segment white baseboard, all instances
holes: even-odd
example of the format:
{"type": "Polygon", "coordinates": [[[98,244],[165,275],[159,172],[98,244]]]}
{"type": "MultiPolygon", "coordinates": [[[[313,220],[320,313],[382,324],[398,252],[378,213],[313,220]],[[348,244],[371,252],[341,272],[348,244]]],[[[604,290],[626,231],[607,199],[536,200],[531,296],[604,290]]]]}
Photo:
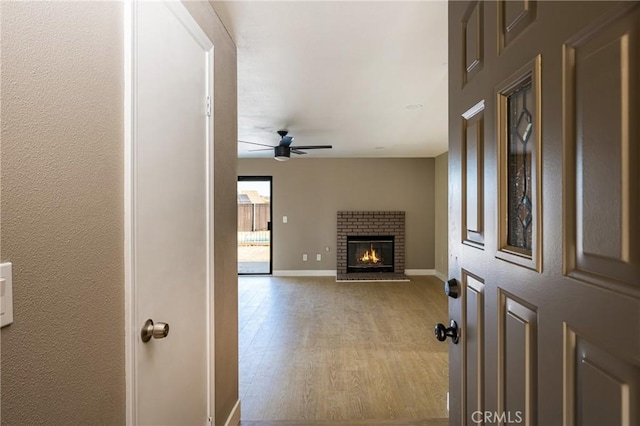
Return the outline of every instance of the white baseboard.
{"type": "Polygon", "coordinates": [[[437,277],[444,282],[448,281],[446,275],[443,274],[436,270],[434,274],[437,277]]]}
{"type": "Polygon", "coordinates": [[[436,273],[435,269],[405,269],[404,273],[408,276],[419,276],[432,275],[436,275],[436,273]]]}
{"type": "Polygon", "coordinates": [[[240,412],[240,404],[241,406],[240,400],[238,400],[235,405],[230,414],[226,422],[225,421],[225,426],[238,426],[240,422],[241,417],[240,412]]]}
{"type": "Polygon", "coordinates": [[[282,276],[284,277],[289,276],[293,277],[300,276],[300,277],[305,276],[331,276],[336,277],[336,270],[273,270],[272,275],[275,276],[282,276]]]}
{"type": "Polygon", "coordinates": [[[430,275],[435,276],[444,282],[448,281],[447,280],[446,276],[443,274],[434,269],[406,269],[405,271],[405,275],[410,276],[425,276],[430,275]]]}
{"type": "MultiPolygon", "coordinates": [[[[290,277],[319,276],[335,276],[337,275],[335,270],[272,270],[272,276],[290,277]]],[[[405,269],[405,275],[410,276],[427,276],[431,275],[436,276],[441,280],[446,281],[445,276],[441,274],[434,269],[405,269]]]]}

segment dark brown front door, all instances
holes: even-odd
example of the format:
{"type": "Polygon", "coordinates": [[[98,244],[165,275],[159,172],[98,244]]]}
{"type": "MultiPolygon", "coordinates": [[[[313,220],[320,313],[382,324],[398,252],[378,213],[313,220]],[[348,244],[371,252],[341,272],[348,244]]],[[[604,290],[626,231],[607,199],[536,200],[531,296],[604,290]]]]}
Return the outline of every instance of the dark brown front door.
{"type": "Polygon", "coordinates": [[[449,2],[450,222],[450,275],[461,284],[461,297],[450,299],[449,314],[461,327],[460,343],[450,343],[450,424],[631,425],[640,423],[640,161],[640,7],[637,2],[564,2],[532,1],[449,2]]]}

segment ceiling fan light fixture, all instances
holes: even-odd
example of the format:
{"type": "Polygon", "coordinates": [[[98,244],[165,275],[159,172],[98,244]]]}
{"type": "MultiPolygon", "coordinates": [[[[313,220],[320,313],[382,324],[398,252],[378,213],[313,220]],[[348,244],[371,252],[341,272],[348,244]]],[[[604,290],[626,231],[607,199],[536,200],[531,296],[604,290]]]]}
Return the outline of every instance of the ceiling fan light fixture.
{"type": "Polygon", "coordinates": [[[290,156],[290,148],[287,146],[278,146],[274,147],[275,154],[274,158],[278,161],[285,161],[289,160],[290,156]]]}
{"type": "Polygon", "coordinates": [[[278,161],[288,161],[292,153],[299,155],[303,155],[307,154],[306,150],[325,149],[331,149],[333,145],[320,145],[298,146],[291,146],[294,138],[286,134],[289,133],[285,130],[280,130],[277,132],[281,137],[280,143],[276,146],[273,146],[260,143],[238,140],[238,142],[243,143],[267,147],[268,148],[253,149],[248,152],[259,151],[268,151],[272,149],[274,150],[274,158],[278,161]]]}

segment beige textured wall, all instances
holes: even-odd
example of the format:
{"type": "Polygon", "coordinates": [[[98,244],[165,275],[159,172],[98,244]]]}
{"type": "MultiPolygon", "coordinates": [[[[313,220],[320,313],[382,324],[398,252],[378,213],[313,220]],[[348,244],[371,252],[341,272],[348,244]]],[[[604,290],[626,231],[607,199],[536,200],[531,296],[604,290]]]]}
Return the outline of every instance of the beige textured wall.
{"type": "MultiPolygon", "coordinates": [[[[2,9],[2,195],[1,260],[14,262],[14,324],[2,329],[2,424],[125,424],[123,249],[123,4],[114,2],[0,2],[2,9]]],[[[236,250],[236,213],[236,48],[208,3],[189,1],[186,6],[215,43],[214,119],[215,133],[215,241],[214,246],[216,358],[216,424],[223,424],[238,399],[237,350],[237,299],[236,250]]]]}
{"type": "Polygon", "coordinates": [[[446,152],[435,158],[435,263],[437,272],[446,277],[448,276],[448,153],[446,152]]]}
{"type": "Polygon", "coordinates": [[[237,66],[236,47],[210,4],[204,2],[184,1],[187,8],[214,43],[214,235],[214,270],[215,358],[215,425],[224,425],[239,397],[238,378],[238,310],[237,287],[237,218],[236,214],[237,150],[237,66]]]}
{"type": "Polygon", "coordinates": [[[14,262],[14,324],[2,329],[2,424],[21,425],[50,424],[60,425],[101,424],[124,424],[125,417],[123,263],[123,80],[122,5],[114,2],[2,2],[2,25],[1,89],[2,127],[2,261],[14,262]]]}
{"type": "Polygon", "coordinates": [[[434,269],[434,221],[435,159],[328,159],[294,158],[287,162],[278,162],[272,159],[238,159],[238,175],[273,175],[273,254],[273,270],[335,270],[336,214],[338,210],[397,210],[406,211],[406,269],[434,269]],[[322,262],[315,261],[317,252],[322,254],[322,262]],[[310,256],[307,262],[302,261],[303,252],[310,256]],[[288,215],[288,224],[283,224],[281,218],[288,215]],[[327,245],[331,251],[325,252],[327,245]]]}

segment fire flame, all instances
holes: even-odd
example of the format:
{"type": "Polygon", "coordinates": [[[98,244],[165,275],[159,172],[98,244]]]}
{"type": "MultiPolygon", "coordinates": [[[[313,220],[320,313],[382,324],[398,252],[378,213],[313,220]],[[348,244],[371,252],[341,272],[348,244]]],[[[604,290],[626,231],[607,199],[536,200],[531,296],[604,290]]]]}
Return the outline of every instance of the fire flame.
{"type": "Polygon", "coordinates": [[[381,260],[377,255],[375,249],[374,249],[371,244],[370,249],[370,250],[365,251],[364,255],[359,259],[360,261],[370,263],[375,263],[373,264],[380,262],[381,260]]]}

